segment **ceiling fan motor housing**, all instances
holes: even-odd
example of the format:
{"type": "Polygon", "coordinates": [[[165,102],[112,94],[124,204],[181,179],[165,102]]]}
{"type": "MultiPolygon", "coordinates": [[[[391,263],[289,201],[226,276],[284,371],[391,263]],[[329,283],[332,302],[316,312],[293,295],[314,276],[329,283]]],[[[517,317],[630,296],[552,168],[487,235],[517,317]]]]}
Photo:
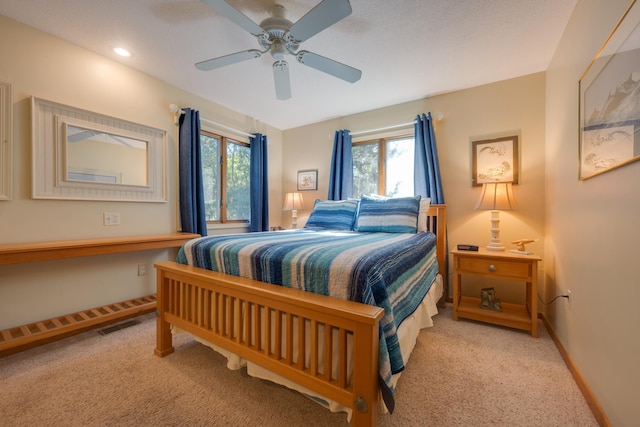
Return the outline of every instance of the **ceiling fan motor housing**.
{"type": "Polygon", "coordinates": [[[269,37],[259,37],[259,42],[263,49],[269,50],[273,58],[277,60],[282,60],[287,53],[295,53],[299,45],[291,40],[287,40],[287,34],[293,23],[284,17],[286,9],[281,5],[275,5],[270,8],[269,12],[271,16],[263,20],[259,25],[269,37]]]}

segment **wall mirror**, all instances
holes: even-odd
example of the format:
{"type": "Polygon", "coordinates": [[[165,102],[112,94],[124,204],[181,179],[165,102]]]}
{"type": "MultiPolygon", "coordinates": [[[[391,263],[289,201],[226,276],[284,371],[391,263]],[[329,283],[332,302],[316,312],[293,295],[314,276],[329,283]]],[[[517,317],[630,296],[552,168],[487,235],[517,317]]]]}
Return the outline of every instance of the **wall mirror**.
{"type": "Polygon", "coordinates": [[[6,83],[0,82],[0,200],[7,200],[11,199],[12,187],[11,183],[12,171],[11,149],[12,145],[11,130],[12,123],[11,116],[11,86],[6,83]]]}
{"type": "Polygon", "coordinates": [[[33,97],[32,101],[33,173],[33,198],[154,202],[163,202],[167,201],[166,188],[166,132],[161,130],[40,99],[33,97]]]}

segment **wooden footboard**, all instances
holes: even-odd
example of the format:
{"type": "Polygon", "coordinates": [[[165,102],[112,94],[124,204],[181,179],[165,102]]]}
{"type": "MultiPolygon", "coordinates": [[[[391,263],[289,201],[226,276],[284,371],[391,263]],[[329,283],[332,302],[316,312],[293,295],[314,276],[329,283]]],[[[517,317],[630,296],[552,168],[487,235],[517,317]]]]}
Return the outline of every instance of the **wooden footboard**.
{"type": "Polygon", "coordinates": [[[171,324],[232,352],[273,372],[353,409],[352,424],[356,426],[373,426],[377,424],[379,391],[378,382],[378,350],[379,322],[383,315],[381,308],[343,300],[200,269],[172,262],[155,264],[157,271],[157,338],[155,354],[161,357],[173,353],[171,324]],[[349,380],[347,365],[348,361],[347,341],[353,341],[353,373],[349,380]],[[320,345],[321,340],[329,345],[320,345]]]}

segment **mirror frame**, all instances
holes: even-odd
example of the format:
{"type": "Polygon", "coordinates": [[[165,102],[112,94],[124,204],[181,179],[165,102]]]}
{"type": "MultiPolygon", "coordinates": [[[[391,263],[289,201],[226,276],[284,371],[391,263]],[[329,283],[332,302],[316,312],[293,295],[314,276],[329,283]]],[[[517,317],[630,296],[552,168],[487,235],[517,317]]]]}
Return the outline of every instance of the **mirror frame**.
{"type": "Polygon", "coordinates": [[[0,81],[0,200],[11,200],[12,196],[12,113],[11,85],[0,81]]]}
{"type": "Polygon", "coordinates": [[[162,130],[41,99],[32,96],[32,175],[32,198],[39,199],[91,200],[149,202],[167,202],[167,149],[166,132],[162,130]],[[141,140],[148,144],[147,157],[147,185],[132,185],[72,180],[67,179],[66,143],[67,129],[68,125],[104,133],[141,140]]]}

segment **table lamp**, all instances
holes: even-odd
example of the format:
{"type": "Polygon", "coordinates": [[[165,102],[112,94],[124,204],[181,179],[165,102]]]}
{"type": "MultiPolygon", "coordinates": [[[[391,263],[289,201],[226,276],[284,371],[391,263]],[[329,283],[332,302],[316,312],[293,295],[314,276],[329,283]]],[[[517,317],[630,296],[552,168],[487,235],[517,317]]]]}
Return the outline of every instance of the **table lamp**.
{"type": "Polygon", "coordinates": [[[302,194],[298,192],[291,193],[286,193],[284,206],[282,210],[288,211],[292,211],[292,228],[295,229],[297,228],[297,210],[303,208],[303,201],[302,194]]]}
{"type": "Polygon", "coordinates": [[[499,236],[499,215],[501,210],[516,210],[519,208],[513,194],[512,186],[512,182],[493,182],[489,183],[484,183],[482,187],[482,192],[475,209],[480,210],[491,210],[491,241],[486,247],[487,250],[498,251],[504,251],[505,247],[500,243],[499,236]]]}

